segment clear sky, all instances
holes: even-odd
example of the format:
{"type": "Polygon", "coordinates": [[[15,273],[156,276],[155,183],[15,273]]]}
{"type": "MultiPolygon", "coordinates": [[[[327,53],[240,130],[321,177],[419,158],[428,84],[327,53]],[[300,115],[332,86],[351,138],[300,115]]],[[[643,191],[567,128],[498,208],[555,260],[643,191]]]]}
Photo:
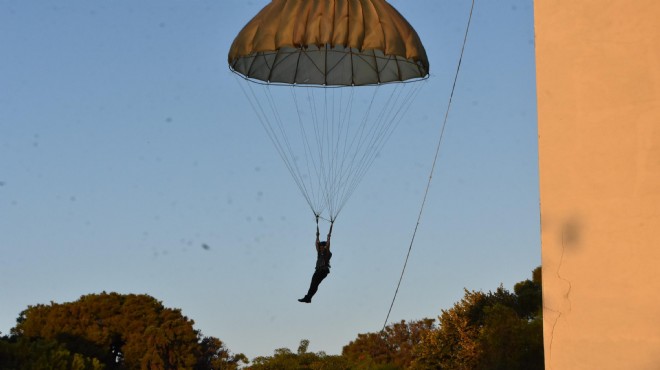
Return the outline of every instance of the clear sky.
{"type": "MultiPolygon", "coordinates": [[[[237,32],[269,1],[263,0],[65,0],[0,0],[0,257],[0,331],[7,334],[21,311],[31,304],[73,301],[85,294],[107,291],[149,294],[186,314],[204,334],[219,337],[232,350],[252,358],[285,346],[295,350],[301,339],[310,339],[310,350],[336,354],[359,334],[381,329],[405,258],[433,158],[470,7],[469,0],[391,0],[418,32],[430,57],[431,75],[417,100],[337,220],[333,237],[333,268],[311,305],[296,302],[307,290],[315,262],[313,216],[227,67],[227,51],[237,32]]],[[[538,173],[533,16],[532,0],[477,0],[472,26],[436,171],[410,260],[389,322],[435,317],[462,297],[464,288],[490,290],[526,279],[540,262],[538,173]]]]}

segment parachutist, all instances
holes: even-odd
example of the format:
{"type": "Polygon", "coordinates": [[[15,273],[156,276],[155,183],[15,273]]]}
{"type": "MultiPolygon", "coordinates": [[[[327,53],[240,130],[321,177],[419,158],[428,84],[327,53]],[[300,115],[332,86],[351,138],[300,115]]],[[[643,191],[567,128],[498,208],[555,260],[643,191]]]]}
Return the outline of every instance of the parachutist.
{"type": "Polygon", "coordinates": [[[332,254],[330,251],[330,242],[333,225],[332,221],[330,227],[326,241],[319,241],[320,234],[318,224],[318,215],[317,217],[317,223],[316,240],[315,244],[317,252],[317,258],[315,270],[310,285],[308,292],[304,297],[297,300],[300,302],[307,303],[311,303],[311,300],[317,291],[320,284],[327,276],[330,272],[330,261],[332,254]]]}

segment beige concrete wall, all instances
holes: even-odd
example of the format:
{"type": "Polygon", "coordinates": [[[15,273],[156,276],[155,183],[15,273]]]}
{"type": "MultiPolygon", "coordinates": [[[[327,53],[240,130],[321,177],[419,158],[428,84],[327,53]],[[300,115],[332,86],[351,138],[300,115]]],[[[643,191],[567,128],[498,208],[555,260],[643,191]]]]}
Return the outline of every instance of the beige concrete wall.
{"type": "Polygon", "coordinates": [[[544,329],[546,369],[581,369],[592,370],[615,369],[660,369],[660,0],[535,0],[535,16],[543,275],[544,291],[544,329]]]}

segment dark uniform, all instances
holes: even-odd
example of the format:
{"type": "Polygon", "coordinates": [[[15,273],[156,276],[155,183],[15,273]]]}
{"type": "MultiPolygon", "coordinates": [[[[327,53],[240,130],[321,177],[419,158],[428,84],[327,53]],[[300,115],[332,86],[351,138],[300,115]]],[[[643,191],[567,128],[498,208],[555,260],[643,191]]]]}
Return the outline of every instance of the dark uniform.
{"type": "Polygon", "coordinates": [[[330,261],[332,254],[330,251],[330,238],[332,230],[332,223],[328,234],[327,241],[323,242],[319,241],[319,235],[318,224],[317,227],[317,237],[316,241],[317,257],[315,271],[312,278],[308,292],[304,297],[298,300],[299,302],[310,303],[312,298],[317,291],[320,284],[327,276],[330,272],[330,261]]]}
{"type": "Polygon", "coordinates": [[[333,254],[329,251],[318,252],[316,268],[311,281],[310,287],[306,296],[311,302],[311,299],[317,291],[319,286],[323,279],[325,279],[330,272],[330,260],[333,254]]]}

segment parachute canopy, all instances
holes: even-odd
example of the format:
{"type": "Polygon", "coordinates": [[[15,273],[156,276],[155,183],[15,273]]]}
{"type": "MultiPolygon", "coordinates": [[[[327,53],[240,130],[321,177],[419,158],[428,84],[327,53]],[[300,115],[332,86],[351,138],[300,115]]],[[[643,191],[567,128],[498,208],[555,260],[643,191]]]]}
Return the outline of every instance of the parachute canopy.
{"type": "Polygon", "coordinates": [[[273,0],[254,17],[240,32],[232,44],[228,58],[230,67],[236,72],[255,80],[288,84],[321,85],[332,86],[369,85],[423,78],[429,74],[429,65],[425,50],[416,32],[400,13],[384,0],[273,0]]]}
{"type": "Polygon", "coordinates": [[[229,68],[249,82],[238,83],[314,214],[334,221],[407,111],[420,89],[420,83],[403,83],[424,79],[428,76],[429,66],[425,50],[416,32],[400,14],[384,0],[274,0],[256,15],[240,32],[232,44],[228,57],[229,68]]]}

